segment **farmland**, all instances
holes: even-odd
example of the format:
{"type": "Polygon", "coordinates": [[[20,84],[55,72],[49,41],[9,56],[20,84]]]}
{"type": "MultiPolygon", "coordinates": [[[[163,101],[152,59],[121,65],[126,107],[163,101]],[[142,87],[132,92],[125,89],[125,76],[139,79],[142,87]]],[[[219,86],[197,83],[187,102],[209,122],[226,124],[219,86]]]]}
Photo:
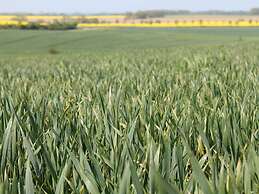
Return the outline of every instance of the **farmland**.
{"type": "Polygon", "coordinates": [[[0,193],[29,194],[33,193],[80,194],[154,194],[189,193],[218,194],[231,193],[259,193],[259,186],[259,43],[258,28],[228,28],[206,29],[111,29],[60,31],[34,31],[0,30],[0,193]]]}
{"type": "Polygon", "coordinates": [[[63,31],[35,31],[4,30],[0,31],[0,54],[5,55],[19,55],[48,54],[49,49],[55,49],[64,54],[82,54],[86,52],[96,52],[94,53],[125,51],[129,50],[173,48],[184,48],[184,46],[215,45],[224,45],[236,43],[240,43],[241,44],[259,41],[258,30],[257,28],[228,28],[214,29],[216,28],[206,29],[199,28],[197,29],[120,29],[109,29],[87,30],[63,31]]]}
{"type": "Polygon", "coordinates": [[[140,28],[180,28],[207,27],[219,27],[217,28],[226,27],[259,27],[259,15],[251,15],[247,14],[243,15],[191,15],[166,15],[163,17],[147,17],[139,18],[134,16],[120,15],[87,16],[81,15],[82,16],[64,15],[53,15],[55,16],[47,15],[0,15],[0,28],[24,28],[29,27],[33,24],[37,24],[38,29],[46,27],[54,23],[73,23],[75,24],[74,28],[82,29],[87,28],[127,28],[131,27],[140,28]]]}

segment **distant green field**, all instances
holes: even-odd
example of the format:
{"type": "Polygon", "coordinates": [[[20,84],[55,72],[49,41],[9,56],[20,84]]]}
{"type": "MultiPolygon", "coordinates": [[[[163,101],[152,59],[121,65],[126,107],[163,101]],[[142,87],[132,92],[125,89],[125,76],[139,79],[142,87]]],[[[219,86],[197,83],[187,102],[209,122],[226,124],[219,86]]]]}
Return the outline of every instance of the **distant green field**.
{"type": "Polygon", "coordinates": [[[215,29],[209,28],[211,29],[110,29],[75,31],[30,31],[4,30],[0,31],[0,54],[36,54],[48,53],[48,49],[55,49],[61,52],[73,52],[80,53],[90,51],[108,51],[134,49],[169,48],[179,46],[228,44],[231,43],[253,41],[259,41],[259,29],[255,28],[236,29],[230,28],[215,29]]]}

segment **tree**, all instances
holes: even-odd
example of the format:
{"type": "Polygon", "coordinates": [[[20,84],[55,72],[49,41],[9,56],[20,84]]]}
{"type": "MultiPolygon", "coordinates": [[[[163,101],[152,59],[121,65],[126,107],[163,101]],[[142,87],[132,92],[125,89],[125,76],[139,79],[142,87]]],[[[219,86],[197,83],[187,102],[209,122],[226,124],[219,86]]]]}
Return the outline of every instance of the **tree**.
{"type": "Polygon", "coordinates": [[[254,15],[259,15],[259,8],[252,8],[250,11],[251,14],[254,15]]]}

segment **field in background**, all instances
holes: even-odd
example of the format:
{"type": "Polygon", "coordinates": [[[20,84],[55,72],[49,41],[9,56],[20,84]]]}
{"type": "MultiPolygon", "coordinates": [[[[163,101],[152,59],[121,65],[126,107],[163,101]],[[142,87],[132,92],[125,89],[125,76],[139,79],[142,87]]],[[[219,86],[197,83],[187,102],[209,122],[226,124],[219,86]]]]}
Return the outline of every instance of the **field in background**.
{"type": "Polygon", "coordinates": [[[78,20],[79,19],[91,19],[95,18],[101,20],[113,21],[117,19],[123,19],[126,17],[123,15],[116,15],[92,16],[44,16],[46,15],[40,16],[41,15],[35,16],[26,16],[20,15],[22,16],[10,15],[0,15],[0,21],[13,21],[22,20],[31,22],[36,21],[52,22],[56,20],[60,20],[59,21],[66,19],[78,20]]]}
{"type": "Polygon", "coordinates": [[[257,15],[173,15],[171,16],[169,15],[164,18],[160,18],[165,21],[171,20],[175,21],[174,20],[184,21],[182,20],[188,21],[197,20],[197,21],[201,20],[208,21],[245,21],[243,20],[247,21],[252,20],[259,21],[259,16],[257,15]]]}
{"type": "Polygon", "coordinates": [[[217,45],[224,45],[236,43],[240,44],[244,43],[259,42],[258,30],[253,28],[235,28],[237,29],[227,28],[208,29],[199,28],[195,29],[115,29],[84,30],[68,31],[54,31],[12,30],[4,30],[0,31],[0,55],[12,55],[16,54],[20,55],[27,54],[48,54],[51,49],[55,50],[62,53],[82,53],[91,51],[106,52],[111,52],[130,49],[149,49],[172,48],[176,48],[186,46],[195,46],[202,45],[206,46],[217,45]]]}
{"type": "Polygon", "coordinates": [[[259,34],[256,28],[218,28],[206,29],[112,29],[61,31],[0,30],[0,194],[27,194],[40,193],[73,194],[179,194],[191,193],[198,194],[259,193],[259,175],[259,45],[259,34]]]}
{"type": "Polygon", "coordinates": [[[219,15],[182,15],[168,16],[159,18],[135,19],[128,17],[124,15],[90,16],[28,16],[2,15],[0,18],[0,27],[9,26],[7,25],[20,26],[20,25],[27,26],[32,23],[36,23],[40,24],[44,26],[57,22],[76,22],[78,28],[83,28],[124,27],[158,27],[162,28],[169,27],[259,27],[259,16],[250,15],[242,15],[238,16],[224,15],[225,16],[219,15]]]}

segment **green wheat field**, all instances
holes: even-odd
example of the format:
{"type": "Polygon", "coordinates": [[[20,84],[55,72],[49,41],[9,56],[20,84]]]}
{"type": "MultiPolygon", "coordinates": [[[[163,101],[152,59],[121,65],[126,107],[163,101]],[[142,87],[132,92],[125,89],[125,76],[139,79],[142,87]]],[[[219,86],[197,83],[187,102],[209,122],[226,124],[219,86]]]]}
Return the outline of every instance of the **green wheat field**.
{"type": "Polygon", "coordinates": [[[110,29],[61,32],[4,30],[0,32],[0,194],[160,194],[225,194],[259,194],[259,36],[258,29],[244,29],[131,29],[110,29]]]}

